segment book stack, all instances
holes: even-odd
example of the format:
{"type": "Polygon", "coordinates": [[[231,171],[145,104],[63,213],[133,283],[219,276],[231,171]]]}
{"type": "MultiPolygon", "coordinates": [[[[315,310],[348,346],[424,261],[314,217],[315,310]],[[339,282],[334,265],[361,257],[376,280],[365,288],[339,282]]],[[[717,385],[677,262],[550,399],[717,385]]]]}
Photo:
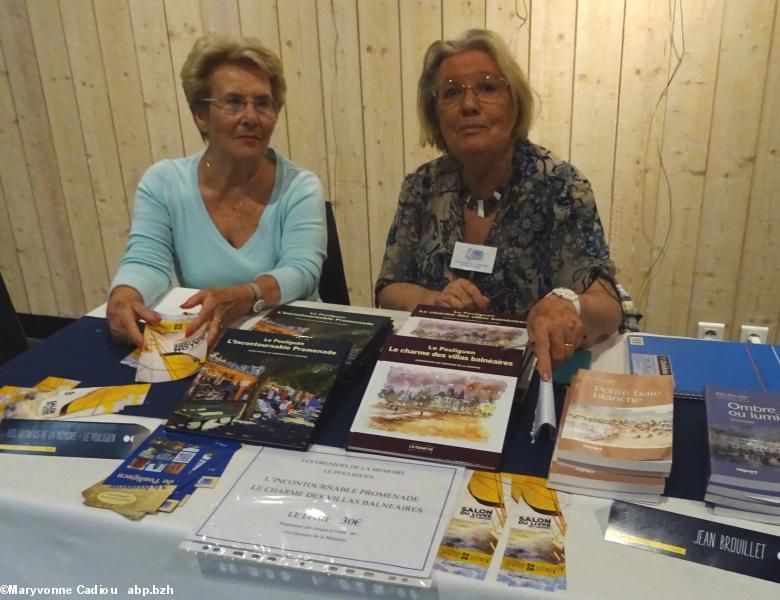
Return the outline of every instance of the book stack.
{"type": "Polygon", "coordinates": [[[571,493],[632,501],[658,503],[672,464],[673,412],[673,379],[669,376],[644,376],[604,373],[588,370],[579,370],[572,381],[565,400],[561,427],[549,471],[548,484],[551,488],[571,493]]]}
{"type": "MultiPolygon", "coordinates": [[[[397,335],[439,340],[446,342],[457,342],[503,348],[525,350],[528,342],[527,322],[514,314],[498,314],[469,311],[448,307],[425,305],[418,305],[407,320],[399,330],[397,335]]],[[[533,352],[526,352],[519,372],[516,387],[518,392],[526,390],[533,374],[535,359],[533,352]]]]}
{"type": "Polygon", "coordinates": [[[229,329],[220,340],[166,423],[167,429],[233,439],[242,442],[305,450],[310,443],[314,430],[350,349],[350,344],[342,341],[314,339],[254,331],[229,329]]]}
{"type": "Polygon", "coordinates": [[[709,448],[709,475],[705,498],[712,506],[715,514],[780,525],[780,393],[739,390],[707,385],[705,391],[709,448]]]}
{"type": "Polygon", "coordinates": [[[273,309],[253,326],[254,331],[328,340],[348,342],[353,345],[347,357],[342,377],[349,379],[358,374],[362,373],[371,362],[387,336],[392,330],[392,321],[389,317],[352,312],[331,310],[301,306],[282,305],[273,309]]]}
{"type": "Polygon", "coordinates": [[[347,448],[351,449],[457,463],[462,465],[494,469],[499,467],[519,371],[524,357],[524,350],[511,349],[394,335],[390,337],[382,349],[350,431],[347,448]]]}

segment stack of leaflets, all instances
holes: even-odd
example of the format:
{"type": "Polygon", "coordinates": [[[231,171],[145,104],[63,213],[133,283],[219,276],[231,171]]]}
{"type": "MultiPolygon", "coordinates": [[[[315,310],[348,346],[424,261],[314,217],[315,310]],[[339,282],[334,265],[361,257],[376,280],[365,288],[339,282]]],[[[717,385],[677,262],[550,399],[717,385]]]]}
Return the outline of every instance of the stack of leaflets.
{"type": "Polygon", "coordinates": [[[253,326],[253,330],[257,331],[325,340],[337,340],[350,343],[352,347],[346,360],[344,377],[349,378],[362,372],[371,361],[387,336],[392,330],[392,321],[389,317],[352,312],[331,310],[298,306],[281,305],[273,309],[253,326]]]}
{"type": "Polygon", "coordinates": [[[705,400],[707,416],[709,443],[709,476],[705,500],[713,504],[713,513],[767,523],[780,524],[780,393],[739,390],[708,385],[705,389],[705,400]]]}
{"type": "Polygon", "coordinates": [[[519,372],[524,356],[524,350],[495,348],[487,346],[392,335],[382,350],[350,430],[348,449],[450,462],[495,470],[499,467],[519,372]]]}
{"type": "Polygon", "coordinates": [[[275,446],[304,450],[309,446],[313,432],[350,349],[350,343],[332,340],[313,339],[254,331],[228,329],[222,337],[166,424],[169,429],[234,439],[249,443],[275,446]]]}
{"type": "MultiPolygon", "coordinates": [[[[418,305],[409,318],[399,330],[398,335],[490,346],[496,348],[511,348],[524,350],[528,344],[527,322],[515,315],[484,313],[430,305],[418,305]]],[[[535,363],[533,352],[525,352],[523,365],[518,373],[517,391],[526,390],[532,376],[535,363]]]]}
{"type": "Polygon", "coordinates": [[[148,436],[140,446],[107,478],[82,492],[87,506],[110,509],[134,520],[159,512],[170,512],[185,502],[197,488],[204,487],[211,488],[215,486],[240,443],[169,432],[160,426],[148,436]]]}
{"type": "Polygon", "coordinates": [[[588,370],[579,370],[566,394],[561,427],[550,467],[548,483],[551,488],[577,494],[625,500],[658,503],[672,464],[673,416],[673,378],[669,376],[646,376],[604,373],[588,370]]]}
{"type": "Polygon", "coordinates": [[[435,569],[483,581],[496,581],[512,587],[522,587],[549,591],[566,590],[565,552],[564,545],[566,526],[555,491],[548,488],[544,479],[515,474],[474,471],[464,478],[453,514],[438,551],[435,569]]]}

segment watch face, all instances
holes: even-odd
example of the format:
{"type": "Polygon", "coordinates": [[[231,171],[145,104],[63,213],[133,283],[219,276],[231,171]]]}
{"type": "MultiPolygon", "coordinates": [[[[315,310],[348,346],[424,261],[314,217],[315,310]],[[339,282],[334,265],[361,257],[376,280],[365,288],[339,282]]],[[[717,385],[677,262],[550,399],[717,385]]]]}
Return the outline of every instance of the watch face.
{"type": "Polygon", "coordinates": [[[260,298],[254,304],[252,308],[253,313],[257,313],[263,310],[265,303],[264,299],[260,298]]]}

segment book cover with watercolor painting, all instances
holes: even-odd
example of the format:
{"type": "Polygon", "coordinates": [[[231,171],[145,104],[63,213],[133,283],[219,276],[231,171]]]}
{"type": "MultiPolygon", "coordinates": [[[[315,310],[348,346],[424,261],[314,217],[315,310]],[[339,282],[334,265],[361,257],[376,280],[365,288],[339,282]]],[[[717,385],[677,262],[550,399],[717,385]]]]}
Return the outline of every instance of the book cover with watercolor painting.
{"type": "Polygon", "coordinates": [[[523,351],[392,335],[381,352],[351,428],[348,448],[434,460],[447,461],[496,470],[499,465],[519,372],[523,359],[523,351]]]}

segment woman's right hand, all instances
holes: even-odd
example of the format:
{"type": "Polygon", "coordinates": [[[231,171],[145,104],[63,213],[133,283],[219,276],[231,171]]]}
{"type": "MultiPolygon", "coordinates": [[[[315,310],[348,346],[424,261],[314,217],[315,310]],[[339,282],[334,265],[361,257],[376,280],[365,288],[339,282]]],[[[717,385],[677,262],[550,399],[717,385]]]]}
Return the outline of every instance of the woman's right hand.
{"type": "Polygon", "coordinates": [[[484,311],[488,309],[490,299],[482,293],[476,285],[468,279],[462,278],[458,278],[446,285],[437,295],[434,300],[434,305],[450,307],[463,310],[480,311],[484,311]]]}
{"type": "Polygon", "coordinates": [[[118,286],[112,292],[109,298],[107,309],[107,318],[112,337],[118,343],[131,343],[140,349],[143,345],[143,336],[138,325],[138,320],[143,320],[149,323],[156,323],[160,321],[160,316],[145,306],[141,294],[133,288],[128,286],[118,286]]]}

